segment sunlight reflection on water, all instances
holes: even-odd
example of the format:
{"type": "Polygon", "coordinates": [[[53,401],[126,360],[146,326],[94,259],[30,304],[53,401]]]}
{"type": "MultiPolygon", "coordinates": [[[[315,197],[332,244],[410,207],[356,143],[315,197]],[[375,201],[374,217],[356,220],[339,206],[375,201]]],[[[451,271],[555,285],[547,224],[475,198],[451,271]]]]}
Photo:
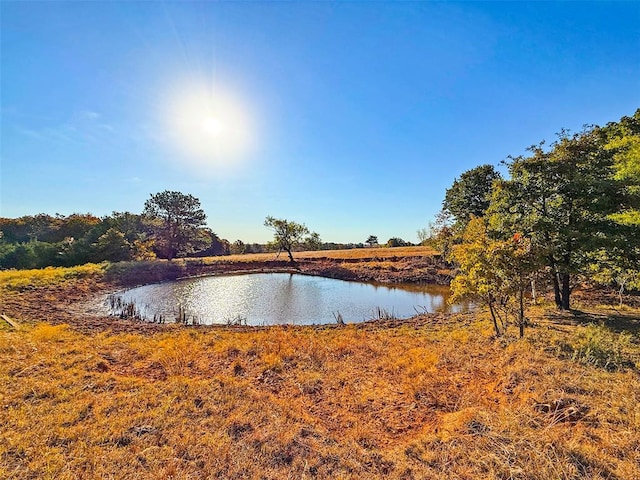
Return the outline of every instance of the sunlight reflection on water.
{"type": "Polygon", "coordinates": [[[135,302],[143,318],[151,320],[160,316],[167,322],[175,322],[178,311],[184,312],[189,323],[213,324],[244,323],[251,325],[336,323],[335,315],[340,314],[345,322],[359,322],[379,317],[381,310],[398,318],[406,318],[425,311],[430,313],[469,311],[470,305],[465,303],[450,305],[448,301],[449,287],[425,284],[421,285],[386,286],[357,282],[350,282],[313,276],[283,273],[260,273],[255,274],[203,277],[143,286],[122,292],[118,294],[125,303],[135,302]]]}

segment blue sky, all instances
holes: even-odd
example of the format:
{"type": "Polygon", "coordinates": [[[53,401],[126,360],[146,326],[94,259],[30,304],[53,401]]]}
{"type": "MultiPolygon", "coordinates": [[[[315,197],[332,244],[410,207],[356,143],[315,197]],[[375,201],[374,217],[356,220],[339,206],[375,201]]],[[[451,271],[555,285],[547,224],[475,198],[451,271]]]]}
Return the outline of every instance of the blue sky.
{"type": "Polygon", "coordinates": [[[225,239],[266,242],[271,234],[262,224],[267,215],[304,222],[326,241],[363,242],[372,233],[384,241],[393,235],[416,242],[416,232],[437,214],[446,188],[463,172],[478,165],[498,162],[544,139],[551,141],[562,127],[577,131],[585,124],[603,124],[633,113],[640,105],[640,2],[554,3],[494,2],[1,2],[1,216],[87,212],[101,216],[116,211],[141,212],[148,195],[167,189],[193,194],[201,200],[212,229],[225,239]]]}

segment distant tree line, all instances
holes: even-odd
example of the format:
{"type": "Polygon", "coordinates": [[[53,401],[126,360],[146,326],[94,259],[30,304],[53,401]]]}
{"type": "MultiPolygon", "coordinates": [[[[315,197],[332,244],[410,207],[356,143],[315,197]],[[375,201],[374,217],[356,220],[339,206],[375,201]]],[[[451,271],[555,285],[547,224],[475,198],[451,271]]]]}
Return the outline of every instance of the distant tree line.
{"type": "Polygon", "coordinates": [[[490,165],[483,165],[463,173],[446,192],[442,210],[433,222],[418,232],[421,241],[440,249],[459,269],[452,284],[455,296],[473,296],[481,299],[490,307],[497,335],[504,329],[507,312],[513,313],[523,335],[526,292],[535,297],[537,288],[549,288],[558,309],[570,309],[572,290],[584,281],[617,287],[621,301],[624,289],[640,289],[640,108],[634,115],[606,125],[586,127],[579,133],[559,132],[557,140],[548,147],[543,143],[530,147],[527,155],[509,158],[504,162],[510,177],[504,178],[490,165]]]}
{"type": "MultiPolygon", "coordinates": [[[[146,201],[142,213],[118,212],[103,217],[78,213],[66,216],[41,214],[16,218],[0,218],[0,269],[42,268],[48,266],[73,266],[89,262],[142,260],[155,258],[170,259],[181,257],[198,257],[267,252],[364,248],[364,243],[342,244],[322,241],[317,233],[308,231],[304,226],[289,243],[276,236],[273,241],[265,244],[245,243],[241,240],[231,242],[220,237],[206,226],[206,216],[197,197],[174,191],[165,191],[153,195],[146,201]]],[[[291,221],[270,218],[273,223],[268,226],[287,227],[299,225],[291,221]]],[[[399,239],[390,239],[387,246],[396,246],[406,243],[399,239]]]]}
{"type": "MultiPolygon", "coordinates": [[[[143,215],[126,212],[116,212],[100,219],[91,214],[73,214],[68,216],[39,214],[34,216],[24,216],[16,219],[0,218],[0,268],[41,268],[47,266],[72,266],[90,262],[134,260],[141,260],[155,258],[169,258],[163,244],[154,237],[153,227],[143,215]]],[[[229,243],[208,229],[204,228],[198,231],[198,237],[201,250],[192,252],[195,255],[219,255],[228,253],[229,243]]]]}

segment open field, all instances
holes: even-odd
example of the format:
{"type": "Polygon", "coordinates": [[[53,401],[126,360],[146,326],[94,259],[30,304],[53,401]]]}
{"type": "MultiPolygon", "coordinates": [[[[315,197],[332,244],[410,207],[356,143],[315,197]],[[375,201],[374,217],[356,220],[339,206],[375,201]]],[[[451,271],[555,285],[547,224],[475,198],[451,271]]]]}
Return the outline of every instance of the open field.
{"type": "Polygon", "coordinates": [[[125,321],[85,318],[74,309],[74,303],[104,289],[104,264],[69,269],[0,273],[1,308],[22,324],[16,329],[0,321],[0,478],[168,478],[288,479],[313,478],[393,479],[508,478],[529,479],[640,478],[640,313],[633,309],[621,310],[581,305],[582,312],[561,314],[541,306],[531,310],[532,325],[523,341],[510,336],[496,341],[486,314],[428,315],[401,322],[375,322],[349,326],[244,328],[140,325],[125,321]]]}
{"type": "MultiPolygon", "coordinates": [[[[389,248],[383,247],[361,248],[334,250],[322,250],[316,251],[294,252],[294,258],[299,259],[356,259],[360,260],[365,259],[382,259],[391,258],[414,257],[433,256],[438,253],[430,247],[422,246],[413,246],[411,247],[399,247],[389,248]]],[[[238,261],[243,262],[273,260],[277,253],[263,253],[261,254],[253,254],[235,255],[220,257],[209,257],[215,260],[225,260],[238,261]]],[[[281,253],[280,257],[286,260],[286,253],[281,253]]]]}

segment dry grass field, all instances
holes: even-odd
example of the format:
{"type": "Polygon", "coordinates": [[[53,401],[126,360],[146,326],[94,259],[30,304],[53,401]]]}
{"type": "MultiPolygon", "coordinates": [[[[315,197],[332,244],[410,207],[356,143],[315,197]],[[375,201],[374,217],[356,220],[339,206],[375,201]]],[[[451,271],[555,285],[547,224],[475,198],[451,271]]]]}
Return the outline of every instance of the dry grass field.
{"type": "Polygon", "coordinates": [[[593,310],[580,314],[559,315],[540,306],[531,311],[533,324],[522,341],[511,335],[496,341],[485,313],[424,316],[401,322],[377,322],[347,326],[258,328],[159,326],[139,330],[115,327],[127,323],[104,319],[105,327],[94,331],[80,328],[84,318],[74,318],[70,325],[57,322],[75,314],[57,309],[69,291],[94,291],[91,282],[100,282],[103,266],[86,266],[78,269],[0,274],[1,301],[21,322],[19,329],[0,323],[0,478],[15,479],[201,479],[326,479],[640,479],[640,342],[637,311],[593,310]],[[18,303],[40,298],[51,321],[39,321],[37,305],[20,311],[18,303]]]}
{"type": "MultiPolygon", "coordinates": [[[[434,256],[437,252],[430,247],[422,246],[413,246],[411,247],[398,247],[390,248],[380,247],[334,250],[307,251],[303,252],[294,252],[294,258],[307,260],[312,259],[337,259],[341,260],[348,259],[381,259],[392,258],[434,256]]],[[[275,253],[263,253],[261,254],[251,254],[235,255],[219,257],[209,257],[214,261],[227,260],[244,262],[273,260],[277,254],[275,253]]],[[[281,253],[280,258],[286,261],[286,253],[281,253]]]]}

